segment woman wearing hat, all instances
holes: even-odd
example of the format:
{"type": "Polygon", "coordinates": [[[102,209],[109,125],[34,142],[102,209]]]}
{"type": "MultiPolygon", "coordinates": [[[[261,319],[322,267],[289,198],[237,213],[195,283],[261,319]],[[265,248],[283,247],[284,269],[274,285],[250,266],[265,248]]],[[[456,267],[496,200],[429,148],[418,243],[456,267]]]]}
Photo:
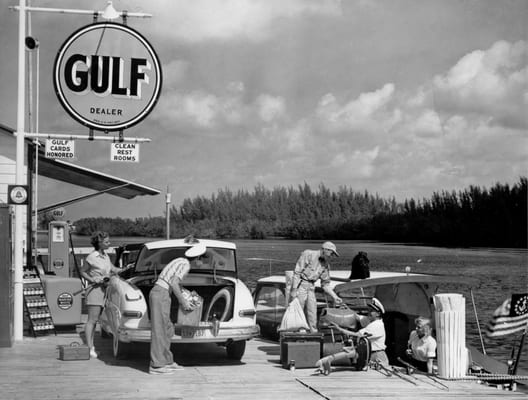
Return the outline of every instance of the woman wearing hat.
{"type": "Polygon", "coordinates": [[[188,273],[190,269],[190,262],[203,256],[206,252],[206,246],[202,244],[198,243],[189,248],[185,253],[185,257],[176,258],[170,262],[164,267],[151,291],[149,296],[151,328],[150,363],[149,374],[170,374],[183,368],[174,362],[173,355],[170,350],[171,340],[174,333],[174,329],[173,324],[170,318],[171,300],[170,292],[174,293],[178,301],[181,308],[186,311],[191,311],[193,308],[189,301],[184,297],[181,286],[181,282],[188,273]]]}
{"type": "MultiPolygon", "coordinates": [[[[387,355],[385,352],[386,347],[385,342],[386,336],[385,329],[382,317],[385,311],[381,302],[377,298],[372,298],[372,301],[368,303],[370,310],[368,316],[369,323],[363,328],[356,332],[351,331],[334,324],[338,330],[350,336],[361,337],[366,337],[369,341],[371,346],[370,357],[370,362],[378,363],[388,369],[389,363],[387,355]]],[[[355,350],[350,351],[345,349],[345,351],[320,359],[316,364],[319,370],[326,375],[330,374],[331,366],[331,362],[343,358],[353,358],[357,357],[355,350]]]]}

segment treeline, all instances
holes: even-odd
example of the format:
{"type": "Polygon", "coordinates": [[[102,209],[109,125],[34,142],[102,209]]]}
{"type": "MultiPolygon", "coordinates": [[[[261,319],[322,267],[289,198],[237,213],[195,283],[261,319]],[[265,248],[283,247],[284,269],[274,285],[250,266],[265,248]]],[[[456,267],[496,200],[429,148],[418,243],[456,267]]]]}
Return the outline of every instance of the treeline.
{"type": "MultiPolygon", "coordinates": [[[[366,192],[357,192],[344,186],[335,192],[321,184],[315,191],[307,184],[287,188],[279,187],[270,190],[259,184],[252,192],[244,190],[233,192],[228,189],[220,190],[209,198],[201,196],[184,200],[181,206],[171,208],[170,215],[171,237],[182,237],[190,233],[200,237],[219,238],[241,238],[262,239],[272,237],[281,237],[289,239],[323,239],[372,240],[406,242],[455,246],[527,247],[527,178],[523,177],[513,186],[498,183],[490,189],[472,186],[463,191],[434,193],[432,198],[419,201],[412,199],[401,203],[393,199],[384,199],[366,192]]],[[[136,219],[108,218],[86,218],[75,222],[78,234],[88,234],[98,229],[107,230],[111,235],[165,237],[166,217],[149,217],[136,219]]]]}
{"type": "Polygon", "coordinates": [[[411,200],[404,203],[403,212],[396,214],[380,214],[372,217],[364,227],[368,235],[375,235],[377,240],[388,241],[415,242],[451,246],[511,247],[528,248],[527,227],[528,194],[527,187],[528,180],[523,176],[518,183],[512,186],[505,184],[497,184],[489,190],[475,186],[460,192],[448,192],[434,193],[431,199],[418,202],[411,200]]]}

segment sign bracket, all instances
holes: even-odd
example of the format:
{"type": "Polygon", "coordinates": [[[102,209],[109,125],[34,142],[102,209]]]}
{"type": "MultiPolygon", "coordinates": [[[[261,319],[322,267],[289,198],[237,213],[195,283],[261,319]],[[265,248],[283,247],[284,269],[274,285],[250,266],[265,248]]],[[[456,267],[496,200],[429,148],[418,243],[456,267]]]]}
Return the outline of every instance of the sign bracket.
{"type": "MultiPolygon", "coordinates": [[[[69,134],[47,133],[25,133],[25,136],[31,138],[61,139],[66,140],[87,140],[91,141],[96,140],[111,141],[115,142],[117,137],[111,136],[95,136],[92,129],[89,136],[77,134],[69,134]]],[[[144,143],[152,141],[150,138],[125,138],[121,130],[119,133],[119,142],[127,142],[144,143]]]]}

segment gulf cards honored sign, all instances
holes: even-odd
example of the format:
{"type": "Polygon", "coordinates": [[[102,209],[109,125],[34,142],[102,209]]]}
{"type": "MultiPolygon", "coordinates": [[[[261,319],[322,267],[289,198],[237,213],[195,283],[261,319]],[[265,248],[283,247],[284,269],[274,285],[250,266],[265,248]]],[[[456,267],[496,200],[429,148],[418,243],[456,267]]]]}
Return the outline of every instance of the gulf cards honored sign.
{"type": "Polygon", "coordinates": [[[59,101],[70,115],[79,122],[95,130],[114,131],[126,129],[138,123],[147,116],[156,104],[160,94],[162,81],[162,73],[159,60],[151,45],[140,33],[125,25],[108,22],[87,25],[73,33],[61,47],[55,61],[54,70],[54,85],[59,101]]]}

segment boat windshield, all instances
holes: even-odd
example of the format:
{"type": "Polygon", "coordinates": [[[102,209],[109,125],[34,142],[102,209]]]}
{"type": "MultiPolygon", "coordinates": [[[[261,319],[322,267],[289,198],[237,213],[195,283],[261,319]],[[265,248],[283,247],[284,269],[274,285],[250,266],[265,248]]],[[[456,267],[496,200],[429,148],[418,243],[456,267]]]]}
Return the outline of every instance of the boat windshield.
{"type": "MultiPolygon", "coordinates": [[[[227,272],[236,273],[235,251],[231,249],[208,247],[204,256],[200,259],[194,259],[191,263],[191,272],[210,272],[210,273],[222,271],[223,273],[227,272]]],[[[183,256],[188,247],[177,247],[150,249],[144,248],[140,253],[137,260],[135,270],[137,273],[151,271],[155,271],[160,272],[170,261],[183,256]]]]}

